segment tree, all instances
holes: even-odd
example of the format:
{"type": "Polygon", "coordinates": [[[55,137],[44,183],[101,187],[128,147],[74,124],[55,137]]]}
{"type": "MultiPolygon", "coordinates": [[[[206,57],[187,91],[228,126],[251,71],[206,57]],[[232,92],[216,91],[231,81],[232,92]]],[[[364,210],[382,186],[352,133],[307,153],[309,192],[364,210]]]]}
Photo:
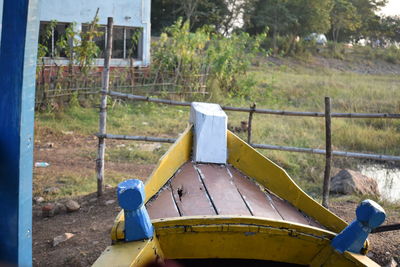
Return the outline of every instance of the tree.
{"type": "Polygon", "coordinates": [[[332,7],[332,0],[293,0],[288,2],[289,6],[288,8],[291,13],[296,15],[297,19],[296,27],[293,32],[298,36],[306,36],[314,32],[319,33],[325,33],[329,30],[330,26],[330,14],[332,7]]]}
{"type": "Polygon", "coordinates": [[[377,14],[380,8],[387,4],[387,0],[347,0],[356,8],[358,16],[360,17],[360,26],[357,30],[353,31],[348,31],[348,35],[353,39],[359,40],[364,38],[368,38],[376,25],[379,24],[380,18],[377,14]]]}
{"type": "Polygon", "coordinates": [[[400,42],[400,16],[385,16],[387,17],[382,17],[379,26],[380,26],[376,38],[376,40],[381,40],[383,44],[384,43],[388,41],[389,42],[395,43],[396,42],[400,42]]]}
{"type": "Polygon", "coordinates": [[[272,36],[274,33],[295,36],[305,36],[313,32],[324,33],[330,29],[330,13],[332,6],[332,0],[252,0],[247,8],[246,17],[246,29],[253,34],[262,32],[266,28],[270,28],[272,36]]]}
{"type": "Polygon", "coordinates": [[[164,28],[170,26],[180,17],[184,18],[185,21],[190,21],[190,27],[193,32],[205,25],[213,25],[217,31],[227,34],[233,28],[235,23],[242,13],[245,1],[243,0],[187,0],[183,1],[177,0],[152,0],[152,29],[154,34],[160,34],[164,28]]]}
{"type": "Polygon", "coordinates": [[[331,13],[331,26],[332,38],[334,42],[338,42],[340,34],[343,30],[352,31],[356,31],[361,25],[361,19],[358,13],[356,7],[352,3],[347,0],[334,0],[334,4],[331,13]]]}

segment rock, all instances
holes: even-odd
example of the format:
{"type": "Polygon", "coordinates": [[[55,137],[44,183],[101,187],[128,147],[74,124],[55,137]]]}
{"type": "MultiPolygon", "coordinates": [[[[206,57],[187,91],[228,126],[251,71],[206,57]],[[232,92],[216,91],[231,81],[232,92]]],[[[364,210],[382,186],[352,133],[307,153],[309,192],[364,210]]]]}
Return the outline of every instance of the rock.
{"type": "Polygon", "coordinates": [[[104,203],[107,205],[111,205],[115,203],[117,201],[115,200],[109,200],[104,203]]]}
{"type": "Polygon", "coordinates": [[[153,143],[151,144],[139,144],[138,146],[141,151],[152,152],[158,150],[162,148],[162,145],[158,143],[153,143]]]}
{"type": "Polygon", "coordinates": [[[338,172],[335,176],[334,175],[331,179],[330,191],[334,193],[344,194],[347,195],[352,194],[371,195],[379,197],[380,195],[377,183],[374,179],[369,177],[365,176],[358,172],[346,169],[344,169],[338,172]]]}
{"type": "Polygon", "coordinates": [[[67,212],[66,211],[66,206],[64,204],[56,202],[55,205],[55,214],[59,214],[67,212]]]}
{"type": "Polygon", "coordinates": [[[68,200],[65,204],[67,212],[74,212],[79,210],[80,208],[80,207],[79,203],[73,200],[68,200]]]}
{"type": "Polygon", "coordinates": [[[44,198],[42,197],[34,197],[33,199],[35,204],[40,204],[44,202],[44,198]]]}
{"type": "Polygon", "coordinates": [[[70,233],[65,233],[62,235],[58,236],[53,239],[53,247],[54,247],[70,239],[75,236],[74,234],[70,233]]]}
{"type": "Polygon", "coordinates": [[[91,198],[90,200],[89,198],[89,203],[92,203],[97,202],[97,198],[91,198]]]}
{"type": "Polygon", "coordinates": [[[56,187],[48,187],[50,188],[46,188],[44,191],[44,193],[49,194],[58,194],[62,191],[58,188],[56,187]]]}
{"type": "Polygon", "coordinates": [[[62,131],[61,130],[62,134],[67,135],[72,135],[75,133],[72,131],[62,131]]]}
{"type": "Polygon", "coordinates": [[[93,240],[92,245],[97,245],[101,242],[98,241],[94,241],[93,240]]]}
{"type": "Polygon", "coordinates": [[[48,148],[54,148],[54,146],[55,148],[54,143],[48,142],[48,144],[47,142],[45,146],[48,148]]]}
{"type": "Polygon", "coordinates": [[[112,185],[108,184],[106,184],[105,187],[105,189],[111,189],[114,187],[112,185]]]}
{"type": "Polygon", "coordinates": [[[53,217],[55,214],[55,210],[56,206],[53,204],[51,203],[49,203],[45,205],[42,208],[42,216],[46,218],[47,217],[53,217]]]}
{"type": "Polygon", "coordinates": [[[393,259],[395,258],[391,258],[391,259],[387,265],[384,266],[387,267],[397,267],[398,265],[398,263],[393,259]]]}

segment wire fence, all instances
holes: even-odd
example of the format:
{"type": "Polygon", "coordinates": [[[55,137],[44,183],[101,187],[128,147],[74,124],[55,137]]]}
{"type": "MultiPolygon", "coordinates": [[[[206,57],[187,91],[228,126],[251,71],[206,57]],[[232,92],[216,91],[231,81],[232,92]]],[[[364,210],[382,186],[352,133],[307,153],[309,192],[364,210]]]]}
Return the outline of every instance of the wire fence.
{"type": "MultiPolygon", "coordinates": [[[[160,96],[167,97],[171,96],[182,99],[191,95],[208,95],[206,84],[208,75],[183,75],[179,73],[162,71],[158,69],[154,68],[120,67],[110,68],[110,83],[109,87],[122,93],[155,95],[160,96]],[[197,88],[192,87],[195,83],[197,88]]],[[[52,66],[40,66],[37,71],[36,88],[36,109],[57,103],[57,105],[67,105],[75,95],[78,99],[88,99],[94,95],[100,93],[103,83],[103,75],[104,69],[99,67],[94,67],[86,73],[81,71],[79,67],[61,66],[54,65],[52,66]]]]}
{"type": "MultiPolygon", "coordinates": [[[[222,106],[222,109],[227,111],[244,112],[250,113],[247,124],[248,139],[247,140],[248,144],[255,148],[273,150],[292,152],[316,154],[325,155],[326,159],[323,193],[323,205],[328,208],[330,172],[332,157],[344,157],[385,161],[400,161],[400,156],[374,154],[370,153],[364,153],[341,151],[332,151],[331,132],[331,118],[342,118],[365,119],[369,118],[382,119],[400,119],[400,114],[384,113],[331,113],[331,100],[328,96],[325,100],[325,113],[319,112],[304,112],[264,109],[260,109],[254,104],[248,108],[226,106],[222,106]],[[266,144],[256,144],[252,142],[252,127],[254,114],[265,114],[281,116],[310,117],[325,118],[325,123],[326,135],[325,142],[326,149],[308,148],[281,146],[266,144]]],[[[106,90],[101,90],[103,97],[109,96],[113,98],[123,99],[133,101],[142,101],[166,105],[190,107],[192,102],[186,102],[167,99],[163,99],[145,96],[129,94],[106,90]]],[[[177,140],[173,138],[165,138],[145,136],[135,136],[107,134],[106,131],[97,134],[99,140],[111,139],[120,140],[141,141],[165,143],[173,143],[177,140]]],[[[105,110],[101,109],[103,115],[107,116],[105,110]]],[[[99,157],[98,160],[104,160],[99,157]]]]}

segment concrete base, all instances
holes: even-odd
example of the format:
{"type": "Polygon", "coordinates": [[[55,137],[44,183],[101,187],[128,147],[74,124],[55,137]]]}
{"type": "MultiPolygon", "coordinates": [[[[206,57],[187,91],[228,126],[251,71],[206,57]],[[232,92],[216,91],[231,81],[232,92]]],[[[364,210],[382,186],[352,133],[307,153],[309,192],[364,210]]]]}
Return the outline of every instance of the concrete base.
{"type": "Polygon", "coordinates": [[[226,164],[227,159],[227,116],[220,106],[216,104],[193,102],[191,106],[190,122],[194,124],[194,135],[193,158],[194,162],[226,164]]]}

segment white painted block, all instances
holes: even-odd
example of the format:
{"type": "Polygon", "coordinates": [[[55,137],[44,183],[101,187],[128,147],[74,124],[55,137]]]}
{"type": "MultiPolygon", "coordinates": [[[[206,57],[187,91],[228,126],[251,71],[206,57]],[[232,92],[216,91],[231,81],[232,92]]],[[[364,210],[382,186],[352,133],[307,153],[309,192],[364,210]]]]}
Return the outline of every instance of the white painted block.
{"type": "Polygon", "coordinates": [[[194,162],[226,164],[227,158],[227,115],[218,104],[214,104],[193,102],[191,106],[190,122],[194,124],[194,134],[193,157],[194,162]]]}

